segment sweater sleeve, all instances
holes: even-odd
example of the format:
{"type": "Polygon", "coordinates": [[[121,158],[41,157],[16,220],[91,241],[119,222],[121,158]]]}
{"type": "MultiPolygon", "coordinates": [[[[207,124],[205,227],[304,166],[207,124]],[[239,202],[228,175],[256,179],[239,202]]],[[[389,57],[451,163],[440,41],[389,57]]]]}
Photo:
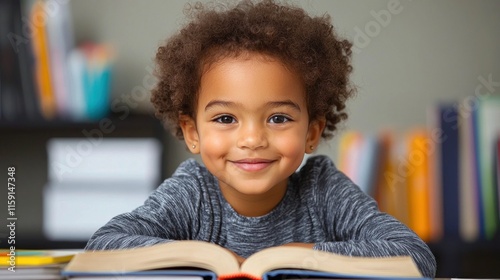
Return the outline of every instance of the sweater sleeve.
{"type": "Polygon", "coordinates": [[[314,249],[326,251],[352,256],[367,256],[371,257],[394,256],[411,256],[417,265],[423,276],[433,278],[436,271],[436,261],[428,246],[410,229],[390,215],[380,212],[375,201],[363,192],[349,179],[342,173],[336,169],[332,162],[329,160],[323,163],[323,168],[317,169],[315,175],[318,179],[318,193],[316,197],[321,200],[317,205],[325,205],[318,212],[330,237],[336,241],[316,243],[314,249]]]}
{"type": "Polygon", "coordinates": [[[150,196],[143,205],[130,212],[119,215],[115,217],[102,227],[95,232],[88,242],[85,248],[87,250],[95,250],[129,248],[147,246],[159,243],[175,240],[182,240],[191,239],[190,230],[198,219],[193,219],[193,216],[200,207],[195,205],[200,202],[200,194],[193,191],[195,188],[189,187],[189,181],[173,177],[163,182],[150,196]]]}

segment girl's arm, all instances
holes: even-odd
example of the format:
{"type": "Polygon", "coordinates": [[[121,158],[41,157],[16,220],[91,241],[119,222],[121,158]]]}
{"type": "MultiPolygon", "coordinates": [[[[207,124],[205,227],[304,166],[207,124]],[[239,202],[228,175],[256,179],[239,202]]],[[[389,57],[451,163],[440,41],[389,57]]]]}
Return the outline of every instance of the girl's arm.
{"type": "Polygon", "coordinates": [[[193,206],[197,199],[196,195],[182,187],[183,183],[178,180],[172,179],[168,179],[146,200],[144,204],[131,212],[122,214],[117,216],[112,219],[105,225],[95,232],[86,245],[86,250],[95,250],[127,248],[147,246],[168,241],[188,239],[189,235],[188,229],[192,227],[192,217],[196,210],[193,206]]]}
{"type": "Polygon", "coordinates": [[[403,224],[388,214],[380,212],[375,201],[363,192],[350,180],[342,173],[337,170],[331,162],[320,173],[317,197],[318,201],[318,212],[328,234],[332,241],[316,243],[314,249],[342,254],[344,255],[377,257],[386,256],[408,255],[413,258],[422,273],[426,277],[434,277],[436,269],[435,258],[428,247],[416,234],[403,224]]]}

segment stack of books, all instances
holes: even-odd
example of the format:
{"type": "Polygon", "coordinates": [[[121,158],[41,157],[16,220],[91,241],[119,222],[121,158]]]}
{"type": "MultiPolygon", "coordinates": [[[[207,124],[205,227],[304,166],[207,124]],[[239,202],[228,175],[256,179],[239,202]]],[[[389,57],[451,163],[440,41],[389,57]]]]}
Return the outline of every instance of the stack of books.
{"type": "Polygon", "coordinates": [[[44,186],[43,199],[43,230],[46,237],[51,240],[60,241],[87,241],[94,232],[115,216],[130,211],[143,204],[153,189],[158,186],[161,180],[161,163],[162,147],[160,142],[153,138],[51,138],[47,144],[48,166],[48,183],[44,186]]]}
{"type": "Polygon", "coordinates": [[[22,280],[36,279],[41,280],[51,280],[64,279],[61,272],[74,255],[81,252],[83,250],[19,250],[11,251],[2,249],[0,252],[0,279],[11,280],[17,279],[22,280]]]}

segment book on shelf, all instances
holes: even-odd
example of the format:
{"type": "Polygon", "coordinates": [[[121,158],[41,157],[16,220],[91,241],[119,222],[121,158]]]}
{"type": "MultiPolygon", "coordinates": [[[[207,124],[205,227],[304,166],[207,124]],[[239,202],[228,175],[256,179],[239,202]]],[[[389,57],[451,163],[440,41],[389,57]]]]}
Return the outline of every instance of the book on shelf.
{"type": "Polygon", "coordinates": [[[366,193],[373,197],[376,195],[375,190],[378,179],[379,170],[378,169],[380,157],[380,143],[378,135],[364,135],[358,132],[353,131],[349,131],[340,136],[340,151],[338,165],[339,169],[343,172],[357,185],[366,193]]]}
{"type": "MultiPolygon", "coordinates": [[[[361,155],[363,135],[359,132],[355,131],[347,131],[340,136],[339,145],[339,153],[338,168],[355,183],[359,185],[358,177],[359,170],[359,166],[361,159],[361,155]]],[[[359,186],[364,191],[368,190],[363,186],[359,186]]]]}
{"type": "Polygon", "coordinates": [[[69,54],[74,47],[74,43],[71,11],[69,3],[60,3],[56,0],[45,0],[44,5],[46,9],[49,7],[57,7],[57,12],[54,12],[46,21],[46,31],[48,46],[48,53],[50,66],[52,90],[56,106],[56,112],[59,117],[67,118],[71,116],[72,112],[69,106],[69,97],[72,93],[72,87],[70,77],[70,69],[68,63],[68,58],[69,54]]]}
{"type": "Polygon", "coordinates": [[[75,254],[82,251],[77,249],[37,250],[20,250],[0,249],[0,279],[7,280],[27,280],[31,279],[44,280],[55,280],[64,279],[61,272],[64,267],[71,259],[75,254]]]}
{"type": "Polygon", "coordinates": [[[459,134],[458,130],[459,126],[459,113],[457,104],[453,103],[443,103],[438,105],[439,127],[441,134],[440,140],[439,157],[440,155],[438,170],[441,175],[443,229],[444,236],[457,238],[460,237],[460,227],[459,223],[460,218],[459,189],[459,134]]]}
{"type": "Polygon", "coordinates": [[[12,261],[17,266],[40,266],[57,264],[66,263],[72,259],[74,255],[82,250],[19,250],[11,251],[7,249],[0,249],[0,264],[4,265],[10,265],[12,261]]]}
{"type": "Polygon", "coordinates": [[[459,123],[459,186],[460,222],[460,235],[463,241],[474,241],[478,239],[480,235],[480,229],[479,216],[480,218],[479,208],[481,204],[479,198],[479,187],[477,179],[477,174],[476,147],[474,133],[474,119],[471,114],[465,114],[458,119],[459,123]]]}
{"type": "Polygon", "coordinates": [[[498,136],[496,142],[495,162],[496,170],[496,182],[498,198],[499,205],[499,214],[500,212],[500,133],[499,131],[498,136]]]}
{"type": "Polygon", "coordinates": [[[498,208],[498,189],[496,188],[494,164],[494,152],[495,142],[500,132],[500,100],[500,96],[491,95],[478,99],[477,109],[472,112],[475,119],[475,127],[476,125],[475,137],[477,152],[476,156],[477,158],[479,190],[480,212],[481,236],[487,239],[492,239],[497,232],[499,225],[499,215],[500,208],[498,208]]]}
{"type": "Polygon", "coordinates": [[[21,18],[23,14],[23,1],[11,0],[2,0],[0,4],[0,38],[0,72],[0,121],[10,121],[22,118],[35,119],[39,117],[38,107],[32,69],[30,68],[33,58],[30,42],[30,38],[26,37],[23,32],[23,24],[21,18]]]}
{"type": "Polygon", "coordinates": [[[406,185],[408,177],[406,173],[406,167],[402,159],[407,157],[407,150],[406,143],[400,140],[398,136],[394,133],[387,130],[380,134],[379,146],[380,148],[379,156],[382,156],[378,161],[379,178],[375,187],[376,198],[380,210],[393,216],[404,224],[409,225],[408,189],[406,185]]]}
{"type": "Polygon", "coordinates": [[[392,159],[392,154],[391,150],[394,143],[394,136],[392,132],[385,130],[380,133],[379,136],[378,143],[379,149],[377,162],[378,166],[377,171],[377,175],[374,182],[373,189],[374,196],[373,197],[377,202],[381,211],[388,212],[390,208],[389,200],[388,199],[390,192],[389,186],[385,177],[388,171],[390,171],[393,160],[392,159]]]}
{"type": "Polygon", "coordinates": [[[436,241],[441,239],[443,235],[443,209],[442,204],[443,200],[442,185],[442,175],[440,171],[441,161],[441,138],[442,136],[440,126],[441,119],[438,112],[439,108],[436,106],[429,106],[426,113],[427,121],[426,125],[429,138],[427,149],[429,151],[428,155],[429,189],[429,237],[430,241],[436,241]]]}
{"type": "Polygon", "coordinates": [[[0,266],[0,279],[5,280],[61,280],[65,278],[61,275],[61,271],[66,264],[65,262],[60,264],[55,264],[35,266],[16,266],[14,271],[8,270],[9,266],[0,266]]]}
{"type": "Polygon", "coordinates": [[[408,172],[406,182],[408,205],[408,224],[410,228],[426,242],[431,241],[430,218],[430,210],[431,182],[429,170],[429,163],[431,150],[427,147],[430,142],[430,138],[427,131],[423,129],[415,129],[408,134],[406,142],[407,148],[407,153],[406,164],[408,172]]]}
{"type": "Polygon", "coordinates": [[[342,277],[373,278],[386,277],[409,278],[422,277],[412,258],[408,256],[376,258],[344,256],[300,247],[283,246],[268,248],[251,255],[240,265],[232,252],[220,246],[211,243],[200,241],[174,241],[140,248],[96,251],[88,251],[77,254],[62,272],[62,275],[71,278],[90,276],[160,275],[186,275],[201,276],[205,279],[260,279],[306,278],[335,278],[342,277]]]}
{"type": "MultiPolygon", "coordinates": [[[[38,25],[34,25],[32,32],[33,36],[32,44],[35,61],[34,65],[35,73],[35,80],[38,87],[38,93],[40,104],[40,109],[42,114],[45,119],[53,119],[57,113],[57,105],[53,90],[52,75],[50,61],[49,46],[47,31],[44,25],[40,24],[38,25]]],[[[44,13],[45,6],[45,2],[38,0],[33,4],[29,20],[35,22],[37,16],[44,13]]]]}

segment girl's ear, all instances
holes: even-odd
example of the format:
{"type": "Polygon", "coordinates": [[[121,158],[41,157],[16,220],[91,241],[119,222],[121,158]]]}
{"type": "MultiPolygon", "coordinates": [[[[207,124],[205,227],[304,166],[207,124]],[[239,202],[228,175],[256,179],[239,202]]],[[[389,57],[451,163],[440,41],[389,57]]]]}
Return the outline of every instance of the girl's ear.
{"type": "Polygon", "coordinates": [[[311,154],[317,147],[321,138],[321,136],[326,124],[326,122],[325,118],[321,118],[311,122],[309,125],[306,142],[306,145],[305,150],[307,154],[311,154]]]}
{"type": "Polygon", "coordinates": [[[199,136],[196,128],[196,124],[195,122],[190,116],[186,115],[181,115],[179,119],[179,124],[182,130],[184,138],[184,140],[189,150],[194,154],[198,154],[200,150],[199,145],[199,136]]]}

